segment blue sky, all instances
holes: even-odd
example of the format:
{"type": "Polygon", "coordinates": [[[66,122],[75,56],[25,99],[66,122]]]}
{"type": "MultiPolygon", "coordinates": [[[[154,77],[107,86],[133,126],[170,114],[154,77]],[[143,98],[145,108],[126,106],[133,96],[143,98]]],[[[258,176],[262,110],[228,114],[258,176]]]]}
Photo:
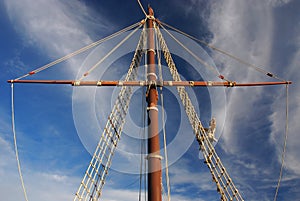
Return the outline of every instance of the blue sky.
{"type": "MultiPolygon", "coordinates": [[[[300,51],[300,2],[295,0],[264,0],[248,1],[244,0],[206,1],[196,0],[176,1],[142,1],[143,5],[151,4],[155,11],[155,16],[165,22],[231,53],[251,63],[262,65],[264,69],[294,82],[290,87],[289,108],[289,134],[285,164],[278,200],[297,200],[300,196],[300,161],[299,157],[300,149],[299,133],[300,105],[299,65],[300,51]]],[[[136,1],[109,1],[9,0],[2,0],[0,4],[0,46],[0,64],[1,68],[0,81],[0,165],[0,196],[8,201],[23,199],[13,148],[13,137],[11,129],[10,86],[6,80],[15,78],[83,46],[132,24],[140,20],[144,17],[136,1]]],[[[72,109],[74,105],[73,87],[67,86],[15,85],[16,126],[21,163],[29,200],[71,200],[78,187],[84,172],[90,159],[90,155],[81,142],[73,120],[74,116],[72,109]]],[[[283,86],[274,87],[233,89],[221,90],[224,95],[224,108],[218,108],[210,112],[220,121],[217,131],[221,137],[215,147],[228,171],[239,188],[245,200],[273,200],[280,167],[280,160],[284,137],[285,111],[285,90],[283,86]]],[[[196,143],[192,143],[178,160],[170,167],[172,196],[172,200],[219,200],[219,196],[206,166],[198,157],[198,148],[196,143]]],[[[138,199],[138,175],[119,172],[117,167],[124,164],[115,160],[103,193],[105,200],[131,200],[138,199]]],[[[269,81],[271,80],[221,55],[209,52],[219,71],[228,78],[239,81],[269,81]]],[[[85,53],[36,75],[33,79],[75,79],[76,75],[89,53],[85,53]]],[[[180,120],[173,115],[181,112],[172,101],[165,100],[168,114],[167,131],[173,132],[173,123],[183,122],[182,131],[192,139],[192,132],[184,118],[180,120]]],[[[201,111],[206,112],[207,103],[200,102],[205,98],[197,95],[201,111]]],[[[131,139],[124,136],[124,145],[120,144],[121,150],[127,150],[131,139]]],[[[181,73],[188,78],[193,76],[189,70],[178,67],[181,73]]],[[[102,127],[106,120],[103,116],[109,111],[102,111],[98,118],[102,127]]],[[[96,92],[97,97],[113,89],[96,92]]],[[[176,101],[168,90],[165,96],[176,101]]],[[[102,98],[96,107],[107,104],[102,98]]],[[[201,116],[207,126],[208,117],[201,116]]],[[[110,71],[122,73],[115,67],[110,71]]],[[[123,64],[122,59],[115,64],[123,64]]],[[[213,103],[219,100],[208,100],[213,103]]],[[[196,94],[202,92],[196,89],[196,94]]],[[[136,113],[131,111],[132,117],[136,113]]],[[[142,93],[137,91],[136,96],[142,93]]],[[[169,152],[175,152],[170,148],[169,152]]]]}

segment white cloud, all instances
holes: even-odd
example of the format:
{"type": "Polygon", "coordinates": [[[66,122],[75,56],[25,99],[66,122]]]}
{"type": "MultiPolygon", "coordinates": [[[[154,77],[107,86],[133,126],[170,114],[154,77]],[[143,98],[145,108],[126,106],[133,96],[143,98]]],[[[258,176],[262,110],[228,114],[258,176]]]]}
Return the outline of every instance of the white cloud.
{"type": "Polygon", "coordinates": [[[282,6],[291,2],[293,0],[267,0],[268,3],[275,7],[282,6]]]}
{"type": "MultiPolygon", "coordinates": [[[[198,171],[194,172],[191,170],[192,166],[191,164],[195,162],[187,159],[180,159],[178,163],[173,164],[169,169],[170,178],[171,186],[171,200],[177,201],[182,200],[186,201],[195,200],[195,199],[200,201],[210,199],[208,200],[213,200],[219,197],[215,187],[210,174],[206,167],[203,166],[206,172],[200,172],[198,171]],[[196,192],[192,194],[189,193],[192,189],[196,192]],[[209,192],[209,195],[206,193],[209,192]]],[[[103,195],[102,199],[111,201],[118,200],[125,200],[123,201],[138,199],[138,189],[131,189],[127,190],[120,188],[116,188],[116,183],[107,183],[103,190],[103,195]]],[[[163,175],[164,190],[163,191],[163,199],[166,195],[166,185],[164,179],[165,175],[163,175]]],[[[143,188],[142,191],[142,199],[144,195],[143,188]]],[[[198,168],[201,170],[201,167],[198,168]]],[[[113,177],[115,178],[115,174],[113,177]]]]}
{"type": "MultiPolygon", "coordinates": [[[[89,35],[83,31],[83,27],[74,21],[72,17],[81,13],[85,15],[88,9],[78,1],[74,5],[76,8],[74,13],[68,9],[69,5],[57,0],[44,1],[25,0],[21,2],[16,0],[6,0],[5,2],[10,18],[15,25],[17,30],[24,35],[24,41],[29,45],[37,46],[55,57],[64,55],[77,49],[91,41],[89,35]]],[[[273,35],[272,32],[273,26],[272,11],[270,7],[266,6],[266,2],[252,4],[246,1],[230,0],[225,3],[215,1],[212,5],[211,15],[209,20],[210,28],[214,35],[213,44],[251,62],[268,66],[270,61],[273,35]]],[[[79,178],[69,176],[61,172],[51,172],[49,173],[25,171],[25,181],[28,186],[28,190],[31,200],[38,200],[42,197],[46,200],[71,200],[79,182],[79,178]]],[[[241,119],[244,119],[253,114],[249,109],[254,107],[253,105],[257,97],[261,96],[265,92],[261,89],[251,89],[252,96],[246,96],[250,93],[246,90],[238,90],[231,93],[228,104],[228,111],[230,111],[223,137],[225,141],[225,148],[228,153],[235,153],[241,149],[238,134],[242,134],[234,130],[241,119]]],[[[13,152],[7,141],[1,139],[0,143],[2,150],[0,149],[1,155],[9,156],[2,164],[0,160],[0,171],[8,173],[2,178],[9,182],[1,184],[1,195],[9,200],[21,200],[22,196],[20,187],[14,188],[18,182],[16,167],[12,172],[6,172],[9,166],[15,167],[13,160],[13,152]]],[[[211,180],[210,174],[203,178],[198,179],[197,175],[186,169],[174,168],[173,173],[172,180],[174,184],[191,183],[199,187],[204,190],[216,190],[211,180]],[[199,180],[203,181],[199,185],[199,180]]],[[[298,163],[297,154],[293,151],[295,147],[299,147],[296,139],[296,135],[298,130],[297,122],[299,115],[298,109],[295,109],[291,114],[291,134],[289,139],[289,143],[291,154],[287,159],[288,163],[288,168],[297,167],[298,163]]],[[[117,189],[106,186],[104,190],[104,197],[108,200],[131,200],[137,198],[137,192],[129,190],[117,189]]],[[[231,66],[239,66],[234,62],[226,62],[227,69],[222,69],[223,73],[230,78],[244,81],[249,80],[253,81],[254,77],[252,71],[246,71],[246,76],[243,69],[239,67],[233,74],[231,66]]],[[[293,64],[294,68],[290,73],[294,78],[298,80],[297,69],[300,57],[299,53],[295,55],[293,64]]],[[[299,108],[299,98],[291,99],[291,104],[294,108],[299,108]]],[[[191,200],[183,196],[175,195],[172,200],[191,200]]],[[[240,164],[253,170],[255,169],[255,165],[243,162],[240,164]]],[[[274,113],[273,125],[279,125],[276,119],[281,119],[274,113]]],[[[272,1],[277,5],[281,5],[289,1],[272,1]]],[[[178,188],[178,193],[183,189],[178,188]]],[[[75,60],[73,62],[79,65],[75,60]]],[[[273,127],[274,130],[279,127],[273,127]]],[[[297,172],[297,168],[293,168],[297,172]]]]}
{"type": "MultiPolygon", "coordinates": [[[[176,190],[178,186],[187,185],[192,185],[202,191],[212,191],[216,189],[215,185],[212,180],[212,178],[207,167],[207,169],[205,169],[205,174],[204,172],[200,172],[200,168],[199,166],[199,171],[195,172],[192,172],[192,171],[189,164],[192,162],[184,159],[180,159],[178,163],[170,167],[170,172],[172,184],[176,190]]],[[[179,190],[180,192],[180,187],[179,190]]]]}
{"type": "MultiPolygon", "coordinates": [[[[128,201],[137,200],[138,198],[138,190],[133,190],[115,189],[105,189],[104,188],[102,200],[113,201],[120,201],[120,200],[124,201],[128,201]]],[[[189,201],[196,200],[188,197],[189,196],[176,195],[171,195],[171,200],[176,201],[189,201]]],[[[200,199],[199,197],[198,201],[202,201],[204,199],[200,199]]],[[[144,195],[145,194],[142,194],[142,200],[144,195]]]]}
{"type": "MultiPolygon", "coordinates": [[[[0,153],[4,153],[6,154],[1,154],[0,167],[0,174],[1,176],[5,175],[5,173],[4,169],[8,169],[8,168],[14,161],[15,156],[10,143],[0,136],[0,153]]],[[[10,167],[9,169],[12,170],[10,167]]]]}
{"type": "MultiPolygon", "coordinates": [[[[24,158],[20,158],[21,162],[22,171],[26,189],[29,200],[40,200],[42,197],[45,201],[50,200],[72,200],[76,186],[79,182],[79,180],[76,176],[72,177],[65,175],[57,173],[47,173],[42,171],[38,172],[39,171],[33,172],[26,169],[26,165],[23,166],[22,159],[24,158]]],[[[24,199],[19,176],[18,174],[14,151],[9,141],[5,140],[0,136],[0,153],[1,157],[0,168],[0,174],[1,178],[0,187],[1,197],[8,201],[18,200],[22,200],[24,199]]]]}
{"type": "MultiPolygon", "coordinates": [[[[5,1],[8,13],[12,22],[18,27],[17,31],[21,34],[25,34],[25,38],[28,42],[46,49],[58,54],[64,53],[68,53],[76,48],[83,43],[91,42],[89,36],[82,30],[82,26],[78,24],[71,18],[75,16],[75,12],[66,8],[67,5],[58,0],[44,1],[46,0],[38,1],[26,0],[21,2],[12,0],[14,1],[5,1]]],[[[76,8],[81,10],[77,13],[84,13],[85,9],[85,5],[81,5],[76,8]]]]}
{"type": "MultiPolygon", "coordinates": [[[[294,41],[295,46],[298,50],[291,57],[291,63],[287,68],[290,70],[286,73],[288,78],[293,81],[293,84],[289,86],[289,111],[288,132],[287,149],[285,163],[285,167],[300,176],[300,162],[299,155],[300,149],[299,134],[300,126],[298,122],[300,118],[300,85],[298,81],[300,79],[300,75],[298,72],[300,61],[300,53],[299,49],[300,45],[300,39],[299,35],[300,33],[300,29],[298,28],[295,35],[298,36],[294,41]]],[[[286,95],[284,90],[281,91],[283,92],[279,94],[279,98],[272,106],[274,110],[278,110],[276,113],[275,111],[271,117],[273,122],[272,133],[271,139],[278,152],[278,161],[281,161],[281,154],[283,146],[284,135],[285,125],[285,107],[286,95]]]]}
{"type": "MultiPolygon", "coordinates": [[[[272,34],[272,29],[273,23],[271,9],[263,4],[261,5],[254,5],[250,2],[244,1],[238,1],[233,0],[220,3],[214,3],[211,7],[211,14],[209,20],[209,29],[213,32],[214,36],[212,44],[252,63],[259,64],[264,64],[267,66],[271,54],[272,34]]],[[[261,88],[251,89],[251,96],[249,96],[249,89],[236,89],[230,90],[227,103],[227,119],[225,125],[223,138],[227,144],[225,146],[227,151],[234,152],[235,147],[239,145],[238,144],[235,127],[240,119],[245,119],[249,114],[249,109],[258,96],[259,98],[263,92],[261,88]]],[[[229,79],[239,81],[237,82],[257,81],[256,77],[261,77],[258,73],[244,67],[240,64],[222,56],[216,53],[215,58],[222,61],[225,65],[225,68],[220,71],[229,79]]]]}
{"type": "MultiPolygon", "coordinates": [[[[27,0],[22,1],[12,0],[6,0],[5,4],[9,17],[17,32],[23,37],[24,45],[32,47],[38,47],[42,53],[49,56],[53,59],[59,58],[76,50],[93,41],[86,31],[87,29],[85,24],[92,23],[88,21],[83,23],[90,11],[88,7],[79,1],[73,1],[72,4],[58,0],[43,0],[39,1],[27,0]]],[[[72,66],[68,73],[74,78],[82,62],[76,57],[68,61],[70,66],[72,66]]],[[[35,68],[43,65],[45,63],[41,64],[37,63],[35,68]]],[[[98,24],[104,28],[105,28],[105,24],[98,24]]]]}
{"type": "MultiPolygon", "coordinates": [[[[71,5],[67,2],[56,0],[43,0],[39,1],[25,0],[21,2],[16,0],[6,0],[5,4],[9,17],[16,30],[22,36],[25,47],[37,47],[50,57],[55,58],[63,56],[80,48],[86,44],[92,41],[84,26],[92,22],[84,20],[94,20],[89,17],[90,11],[81,1],[73,1],[71,5]],[[79,24],[77,20],[74,20],[79,18],[79,24]]],[[[65,172],[57,172],[38,170],[35,168],[28,170],[24,164],[23,172],[25,183],[28,193],[29,200],[39,200],[41,197],[44,200],[71,200],[80,182],[79,178],[70,176],[65,172]]],[[[4,180],[9,180],[9,182],[1,184],[1,196],[6,198],[11,197],[12,200],[21,200],[23,195],[21,188],[12,188],[10,187],[19,183],[16,168],[9,170],[13,172],[7,172],[8,167],[16,167],[13,160],[4,160],[2,165],[0,161],[0,173],[5,172],[4,180]]],[[[13,156],[13,151],[8,149],[10,144],[6,141],[1,142],[4,155],[9,156],[6,152],[10,152],[13,156]]],[[[82,61],[74,59],[68,64],[71,66],[79,67],[82,61]]],[[[101,20],[104,24],[97,23],[105,30],[109,30],[113,28],[106,29],[105,24],[109,21],[102,17],[101,20]]],[[[72,78],[77,74],[78,68],[73,69],[67,72],[73,74],[72,78]]],[[[115,190],[109,190],[108,186],[108,197],[110,192],[114,192],[110,195],[116,196],[115,190]]],[[[125,194],[132,194],[132,192],[123,190],[125,194]]],[[[56,131],[55,126],[50,126],[52,131],[56,131]]],[[[26,66],[22,61],[22,67],[26,66]]],[[[26,161],[25,165],[31,161],[26,161]]],[[[111,28],[114,25],[110,24],[111,28]]]]}
{"type": "MultiPolygon", "coordinates": [[[[22,38],[25,47],[34,48],[46,55],[54,59],[65,55],[78,49],[92,41],[84,26],[84,21],[86,16],[91,11],[80,1],[72,1],[72,4],[63,1],[55,0],[43,0],[39,1],[29,0],[20,1],[16,0],[5,0],[4,4],[11,23],[17,32],[22,38]]],[[[49,200],[72,200],[76,190],[81,180],[75,176],[71,176],[67,174],[71,172],[64,172],[49,170],[39,170],[35,167],[30,167],[33,169],[27,170],[28,166],[32,166],[30,163],[30,157],[20,157],[25,183],[29,199],[32,201],[41,199],[46,201],[49,200]]],[[[4,138],[5,134],[0,134],[0,153],[1,157],[0,164],[0,170],[1,180],[0,189],[1,197],[8,201],[13,200],[23,200],[22,191],[17,171],[14,153],[12,147],[12,143],[4,138]]],[[[77,74],[77,70],[81,63],[80,59],[72,59],[68,64],[74,68],[67,71],[73,77],[77,74]]],[[[25,62],[20,60],[22,52],[19,52],[16,58],[18,58],[17,63],[23,68],[27,67],[25,62]]],[[[27,69],[18,70],[18,74],[21,72],[25,74],[27,69]]],[[[7,65],[16,65],[16,60],[12,63],[8,61],[7,65]]],[[[52,131],[56,131],[56,127],[51,126],[52,131]]],[[[24,51],[21,47],[20,51],[24,51]]],[[[22,129],[20,125],[19,129],[22,129]]]]}
{"type": "Polygon", "coordinates": [[[103,195],[102,199],[105,200],[112,201],[116,201],[120,200],[129,201],[134,200],[138,198],[138,190],[134,191],[133,190],[115,189],[104,189],[103,191],[103,195]]]}
{"type": "MultiPolygon", "coordinates": [[[[285,94],[283,87],[277,87],[273,88],[268,87],[264,88],[230,89],[230,93],[228,93],[227,110],[227,116],[223,137],[224,143],[222,147],[227,153],[231,155],[234,163],[241,165],[242,169],[233,169],[238,167],[228,166],[239,177],[246,176],[243,170],[247,170],[248,176],[253,175],[252,179],[258,176],[270,175],[268,186],[270,188],[270,183],[275,184],[279,173],[279,169],[275,173],[274,165],[258,163],[258,161],[266,161],[261,158],[266,153],[268,156],[267,160],[278,167],[281,161],[280,157],[282,151],[285,117],[285,94]],[[265,153],[257,151],[265,149],[265,153]],[[246,146],[250,143],[253,146],[246,146]],[[248,129],[252,129],[250,134],[248,129]],[[248,142],[243,141],[248,138],[248,142]]],[[[280,40],[286,46],[285,39],[279,34],[273,31],[278,30],[285,34],[286,30],[280,29],[281,25],[276,22],[275,14],[277,14],[277,19],[286,13],[278,13],[278,9],[275,11],[274,7],[279,7],[291,1],[256,1],[255,3],[248,1],[229,0],[225,2],[214,1],[211,5],[211,14],[208,20],[210,29],[214,35],[212,44],[237,56],[250,63],[265,66],[264,69],[271,72],[283,72],[279,76],[296,81],[299,80],[299,73],[297,73],[299,64],[299,51],[294,52],[289,56],[283,46],[279,46],[280,49],[273,49],[280,40]],[[284,57],[291,58],[292,62],[285,63],[285,70],[280,69],[276,64],[281,63],[285,59],[273,57],[275,51],[284,57]],[[276,67],[270,68],[275,65],[276,67]]],[[[286,157],[285,170],[291,170],[299,175],[300,171],[299,166],[299,141],[297,135],[300,128],[296,120],[300,118],[299,102],[300,98],[299,91],[299,84],[295,83],[290,88],[290,119],[289,136],[286,157]]],[[[252,81],[270,81],[251,69],[246,69],[240,64],[222,56],[216,53],[215,58],[220,60],[225,67],[221,69],[225,76],[231,79],[243,82],[252,81]]],[[[292,44],[292,49],[299,49],[299,38],[290,37],[287,43],[292,44]]],[[[294,35],[299,36],[300,31],[291,26],[291,31],[296,31],[294,35]]],[[[240,180],[246,186],[251,183],[240,180]]],[[[263,181],[258,184],[266,187],[263,181]]],[[[248,186],[248,191],[255,187],[248,186]]],[[[293,18],[296,16],[292,14],[293,18]]]]}

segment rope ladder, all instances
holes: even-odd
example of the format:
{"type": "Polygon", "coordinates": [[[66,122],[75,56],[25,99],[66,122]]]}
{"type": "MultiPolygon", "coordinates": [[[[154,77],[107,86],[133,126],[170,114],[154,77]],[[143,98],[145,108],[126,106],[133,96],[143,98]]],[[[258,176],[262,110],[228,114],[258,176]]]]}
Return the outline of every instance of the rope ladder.
{"type": "MultiPolygon", "coordinates": [[[[233,200],[237,200],[242,201],[243,199],[241,195],[236,187],[233,182],[216,152],[196,112],[191,100],[188,95],[188,94],[183,86],[176,86],[177,90],[191,125],[202,152],[203,156],[212,176],[213,181],[216,183],[217,189],[221,196],[221,201],[233,200]]],[[[171,55],[164,39],[158,27],[157,29],[157,33],[160,44],[163,54],[168,66],[174,81],[181,81],[181,79],[171,55]]]]}
{"type": "MultiPolygon", "coordinates": [[[[125,117],[127,113],[130,101],[133,91],[133,86],[122,86],[121,91],[120,91],[110,115],[109,116],[105,127],[95,151],[87,169],[77,192],[75,195],[74,201],[87,201],[85,200],[95,201],[100,198],[102,189],[105,183],[105,180],[109,170],[114,153],[121,136],[124,123],[125,123],[125,117]]],[[[145,30],[143,29],[142,33],[131,63],[125,79],[125,81],[129,81],[136,80],[138,67],[141,61],[144,46],[145,30]]]]}

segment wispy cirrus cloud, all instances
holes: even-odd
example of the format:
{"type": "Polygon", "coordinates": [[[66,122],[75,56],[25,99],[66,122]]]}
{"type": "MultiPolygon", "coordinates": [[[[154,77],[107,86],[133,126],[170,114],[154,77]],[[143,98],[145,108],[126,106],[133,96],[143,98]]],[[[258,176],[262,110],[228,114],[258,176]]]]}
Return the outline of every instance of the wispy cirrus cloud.
{"type": "MultiPolygon", "coordinates": [[[[4,4],[6,12],[10,20],[9,22],[19,35],[22,40],[22,44],[16,56],[17,61],[7,61],[6,65],[10,67],[11,74],[17,77],[20,73],[24,74],[33,69],[28,65],[28,60],[23,60],[27,50],[33,51],[30,64],[34,63],[37,67],[45,64],[35,63],[33,57],[42,55],[52,60],[65,55],[78,49],[87,44],[92,42],[92,38],[87,31],[86,26],[91,23],[89,16],[90,8],[80,1],[72,1],[72,3],[56,0],[44,0],[40,1],[26,0],[22,1],[12,0],[5,0],[4,4]]],[[[29,140],[20,135],[21,142],[26,143],[21,145],[20,153],[20,157],[25,183],[30,200],[38,200],[42,197],[45,200],[71,200],[80,182],[80,178],[75,175],[70,175],[70,170],[60,169],[63,164],[56,161],[44,161],[37,162],[38,158],[44,154],[48,159],[51,158],[51,149],[57,148],[56,153],[65,152],[65,156],[73,156],[78,150],[67,149],[63,146],[59,147],[54,144],[48,147],[40,146],[42,142],[35,139],[29,140]],[[35,152],[37,149],[39,154],[35,152]],[[38,163],[38,167],[34,166],[38,163]]],[[[22,191],[14,158],[12,138],[7,136],[11,131],[7,128],[5,133],[1,131],[0,138],[1,147],[0,152],[1,157],[0,168],[1,179],[6,182],[1,182],[0,195],[7,200],[23,200],[22,191]]],[[[37,133],[39,129],[44,131],[43,140],[50,135],[57,133],[57,128],[53,125],[44,125],[40,124],[38,128],[26,133],[26,137],[37,133]]],[[[69,78],[74,78],[82,62],[79,58],[70,60],[67,66],[73,66],[64,72],[70,74],[69,78]]],[[[24,122],[17,123],[17,134],[24,134],[24,122]]],[[[38,114],[34,113],[31,119],[44,115],[45,111],[38,111],[38,114]]],[[[2,119],[9,120],[10,116],[5,114],[2,119]]],[[[100,23],[97,24],[106,27],[105,23],[100,23]]],[[[29,103],[30,106],[35,105],[34,101],[29,103]]],[[[61,136],[56,136],[56,140],[61,139],[61,136]]],[[[46,105],[43,101],[40,105],[46,105]]],[[[33,93],[31,97],[36,97],[33,93]]],[[[51,121],[50,117],[47,121],[51,121]]],[[[26,111],[21,112],[26,114],[26,111]]],[[[47,142],[50,142],[48,137],[47,142]]]]}
{"type": "MultiPolygon", "coordinates": [[[[287,1],[262,1],[254,3],[245,1],[230,0],[225,2],[219,2],[215,1],[211,3],[211,12],[208,21],[209,27],[214,36],[212,44],[241,58],[248,62],[265,66],[264,69],[287,79],[298,80],[299,74],[295,70],[299,62],[299,30],[292,25],[298,21],[292,20],[300,17],[292,7],[297,7],[295,2],[287,1]],[[282,28],[285,19],[290,26],[282,28]],[[287,29],[291,29],[295,34],[288,34],[287,29]],[[287,44],[286,37],[290,38],[287,44]],[[286,66],[284,71],[282,65],[286,66]]],[[[232,162],[227,165],[236,177],[241,178],[252,177],[253,181],[261,177],[268,177],[270,181],[254,183],[241,181],[245,187],[249,185],[248,191],[256,192],[250,188],[269,188],[277,183],[283,143],[285,122],[285,92],[284,87],[264,88],[233,89],[228,93],[227,110],[227,116],[224,130],[222,147],[226,154],[232,162]]],[[[296,121],[299,116],[299,85],[295,82],[290,88],[290,118],[289,137],[285,165],[288,177],[290,171],[299,175],[299,161],[296,157],[299,153],[299,143],[296,132],[300,129],[296,121]]],[[[251,69],[244,68],[242,65],[216,53],[213,58],[220,61],[222,73],[230,79],[244,82],[270,80],[251,69]]],[[[268,200],[272,195],[265,192],[265,199],[268,200]]]]}
{"type": "MultiPolygon", "coordinates": [[[[284,94],[279,97],[277,92],[270,96],[269,89],[259,89],[255,88],[250,91],[241,89],[228,93],[228,115],[223,137],[224,141],[222,147],[232,158],[233,163],[228,163],[228,167],[234,172],[234,177],[247,176],[241,172],[246,170],[256,177],[263,174],[256,169],[264,169],[264,173],[270,170],[264,163],[270,162],[278,164],[279,158],[262,163],[264,150],[279,155],[280,149],[276,149],[272,146],[279,143],[278,136],[283,128],[282,115],[284,111],[281,100],[270,105],[276,97],[284,98],[284,94]],[[269,98],[262,106],[261,101],[265,98],[269,98]],[[275,139],[275,141],[268,142],[268,138],[275,139]],[[260,149],[260,147],[268,147],[268,150],[260,149]],[[253,133],[248,133],[244,130],[251,130],[253,133]],[[273,112],[279,108],[282,108],[277,112],[273,112]],[[272,131],[272,137],[268,134],[272,131]],[[247,153],[241,154],[243,150],[247,153]]],[[[57,58],[75,50],[92,41],[82,24],[75,20],[79,18],[83,23],[90,10],[79,1],[72,2],[72,4],[57,0],[43,1],[26,0],[21,2],[16,0],[6,0],[5,4],[12,23],[23,37],[24,45],[38,47],[53,58],[57,58]]],[[[250,62],[271,66],[273,42],[279,39],[273,35],[273,30],[276,25],[274,21],[272,8],[285,5],[291,1],[261,1],[254,4],[250,2],[229,0],[225,2],[214,1],[211,5],[210,17],[208,21],[209,27],[214,35],[212,43],[218,47],[228,50],[234,54],[250,62]]],[[[46,188],[39,181],[44,181],[53,187],[46,195],[47,199],[52,200],[50,196],[57,195],[56,200],[71,199],[80,179],[76,177],[71,177],[63,172],[34,173],[25,171],[25,180],[28,184],[30,195],[38,195],[32,200],[39,200],[46,188]],[[62,193],[66,181],[73,183],[62,193]],[[41,184],[43,190],[36,192],[31,189],[38,189],[41,184]]],[[[287,160],[287,168],[299,173],[298,167],[297,146],[298,148],[297,133],[298,129],[297,122],[299,115],[299,96],[297,87],[292,89],[290,103],[293,109],[290,114],[290,136],[288,144],[289,154],[287,160]]],[[[252,81],[256,78],[252,70],[243,70],[236,62],[226,62],[220,57],[225,67],[220,69],[227,77],[241,81],[252,81]],[[230,66],[237,66],[236,69],[230,66]]],[[[191,170],[180,171],[180,167],[173,169],[174,175],[172,179],[175,184],[190,183],[197,185],[197,174],[193,174],[191,170]]],[[[114,188],[114,186],[106,186],[105,196],[111,201],[120,195],[129,200],[136,198],[136,191],[114,188]]],[[[299,62],[299,52],[297,52],[291,60],[286,77],[291,77],[292,80],[298,80],[297,66],[299,62]]],[[[16,168],[13,174],[8,174],[12,184],[2,187],[1,194],[8,198],[15,192],[7,191],[18,182],[16,168]]],[[[198,187],[208,191],[213,188],[213,184],[210,180],[209,174],[198,187]]],[[[2,139],[3,152],[14,156],[9,142],[2,139]]],[[[193,200],[178,193],[171,200],[193,200]]],[[[14,166],[12,162],[5,161],[2,166],[3,167],[14,166]]],[[[250,192],[255,192],[249,183],[244,182],[250,192]]],[[[72,59],[72,63],[78,66],[82,63],[72,59]]],[[[18,199],[22,199],[21,189],[18,189],[18,199]]],[[[272,172],[274,176],[270,181],[275,181],[278,177],[272,172]]],[[[177,187],[178,192],[185,189],[177,187]]],[[[21,59],[19,63],[26,67],[21,59]]],[[[76,75],[77,71],[70,71],[76,75]]],[[[277,69],[265,69],[272,71],[277,69]]],[[[192,9],[190,5],[188,11],[192,9]]],[[[102,24],[104,29],[106,24],[102,24]]],[[[265,200],[269,197],[264,196],[265,200]]],[[[216,117],[220,119],[225,117],[216,117]]]]}
{"type": "MultiPolygon", "coordinates": [[[[79,182],[79,178],[75,176],[71,177],[62,173],[55,172],[35,171],[28,170],[23,168],[23,176],[25,183],[28,196],[30,200],[39,200],[42,196],[44,200],[67,200],[65,199],[71,200],[73,196],[75,189],[75,185],[79,182]]],[[[21,200],[24,198],[23,191],[20,184],[20,180],[15,159],[15,154],[11,142],[1,137],[4,133],[0,133],[0,153],[1,157],[0,168],[0,172],[1,180],[6,182],[1,182],[0,186],[1,192],[2,197],[9,201],[17,200],[21,200]]],[[[26,167],[25,163],[21,159],[21,167],[26,167]]]]}
{"type": "MultiPolygon", "coordinates": [[[[90,32],[87,26],[91,25],[96,26],[97,24],[98,30],[103,30],[98,36],[105,33],[105,30],[112,30],[107,26],[108,20],[104,20],[96,23],[89,15],[93,11],[83,3],[79,1],[73,1],[72,3],[55,0],[45,1],[47,0],[38,1],[26,0],[21,2],[13,0],[8,2],[8,0],[4,2],[8,16],[12,24],[18,33],[22,38],[24,47],[29,47],[38,48],[42,55],[46,55],[51,58],[51,60],[59,58],[93,42],[93,37],[94,33],[90,32]]],[[[74,77],[78,72],[79,68],[83,61],[77,57],[76,57],[68,61],[68,64],[73,67],[68,69],[68,73],[74,77]]],[[[8,61],[6,65],[13,64],[15,68],[16,62],[8,61]]],[[[45,64],[35,63],[36,68],[45,64]]],[[[23,64],[22,67],[26,67],[23,61],[19,61],[19,63],[23,64]]],[[[34,56],[39,56],[39,54],[35,52],[34,56]]],[[[24,72],[28,71],[24,68],[24,72]]],[[[24,52],[18,53],[23,54],[24,52]]]]}
{"type": "MultiPolygon", "coordinates": [[[[5,1],[7,12],[11,21],[17,30],[23,37],[25,44],[34,45],[47,51],[53,54],[57,54],[68,53],[73,50],[80,47],[82,44],[91,42],[90,37],[83,31],[82,26],[72,19],[75,17],[75,10],[68,9],[68,5],[58,0],[43,1],[38,1],[26,0],[21,2],[12,0],[14,1],[5,1]]],[[[77,13],[85,13],[87,8],[83,4],[81,5],[75,1],[76,6],[81,11],[77,13]]]]}

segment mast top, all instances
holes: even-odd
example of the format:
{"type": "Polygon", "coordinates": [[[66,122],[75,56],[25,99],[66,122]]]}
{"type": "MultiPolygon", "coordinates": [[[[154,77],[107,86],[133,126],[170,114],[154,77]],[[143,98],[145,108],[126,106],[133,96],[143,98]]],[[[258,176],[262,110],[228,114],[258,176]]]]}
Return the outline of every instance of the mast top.
{"type": "Polygon", "coordinates": [[[154,16],[154,12],[151,6],[149,4],[148,7],[148,12],[150,16],[154,16]]]}

